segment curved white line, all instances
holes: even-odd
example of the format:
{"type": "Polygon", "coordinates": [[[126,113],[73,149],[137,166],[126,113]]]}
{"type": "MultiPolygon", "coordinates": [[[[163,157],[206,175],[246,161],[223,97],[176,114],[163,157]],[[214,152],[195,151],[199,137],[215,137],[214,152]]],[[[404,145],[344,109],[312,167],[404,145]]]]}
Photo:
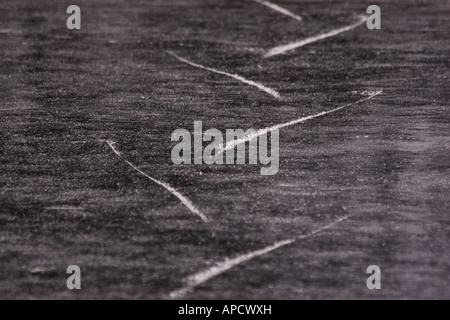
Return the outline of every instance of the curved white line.
{"type": "Polygon", "coordinates": [[[215,73],[227,76],[235,79],[249,85],[256,87],[261,90],[269,94],[277,99],[281,99],[281,95],[275,90],[266,86],[251,80],[249,80],[241,76],[222,71],[212,68],[211,68],[198,64],[186,59],[179,56],[173,52],[169,51],[166,52],[171,55],[180,61],[181,61],[194,67],[195,67],[215,73]]]}
{"type": "Polygon", "coordinates": [[[278,242],[268,247],[245,254],[244,254],[232,259],[228,259],[211,267],[211,268],[188,277],[186,281],[187,285],[180,289],[172,292],[168,295],[172,299],[180,299],[197,287],[208,281],[241,264],[286,246],[300,240],[306,239],[335,226],[337,224],[350,218],[349,216],[344,216],[344,217],[326,226],[305,235],[299,237],[278,242]]]}
{"type": "Polygon", "coordinates": [[[293,42],[286,45],[278,46],[269,50],[264,57],[267,58],[275,56],[304,46],[324,39],[335,36],[339,34],[344,32],[349,31],[361,25],[366,22],[367,18],[368,17],[362,16],[361,17],[360,21],[351,25],[333,30],[327,33],[322,34],[304,39],[304,40],[293,42]]]}
{"type": "Polygon", "coordinates": [[[279,5],[272,3],[268,1],[260,0],[252,0],[266,6],[272,9],[290,17],[298,21],[302,21],[303,20],[302,17],[301,17],[286,9],[279,6],[279,5]]]}
{"type": "Polygon", "coordinates": [[[234,140],[231,142],[226,144],[226,146],[218,151],[219,154],[224,152],[227,150],[233,149],[237,146],[252,140],[260,136],[279,129],[301,123],[336,112],[371,99],[381,94],[384,91],[378,91],[365,98],[360,100],[356,102],[345,105],[331,110],[322,112],[317,114],[305,117],[300,118],[286,123],[275,125],[267,128],[261,129],[252,134],[240,139],[234,140]]]}
{"type": "Polygon", "coordinates": [[[150,176],[144,172],[136,166],[127,160],[123,158],[121,154],[116,147],[114,142],[110,140],[101,140],[106,142],[116,155],[136,171],[145,177],[152,181],[161,186],[171,193],[180,200],[183,205],[188,208],[191,212],[199,217],[204,223],[210,222],[210,219],[205,216],[191,201],[171,186],[150,176]]]}

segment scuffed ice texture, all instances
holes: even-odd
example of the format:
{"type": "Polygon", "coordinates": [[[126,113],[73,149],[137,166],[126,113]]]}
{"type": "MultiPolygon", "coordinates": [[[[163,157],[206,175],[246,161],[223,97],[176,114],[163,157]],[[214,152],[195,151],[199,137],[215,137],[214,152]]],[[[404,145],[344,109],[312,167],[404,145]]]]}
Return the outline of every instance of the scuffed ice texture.
{"type": "Polygon", "coordinates": [[[237,266],[190,292],[188,298],[312,299],[317,298],[450,298],[448,282],[449,254],[450,134],[448,80],[448,18],[450,14],[447,1],[376,1],[382,11],[382,30],[369,30],[364,26],[269,59],[263,57],[269,48],[303,39],[354,23],[358,16],[365,13],[368,4],[363,1],[276,1],[279,5],[303,17],[302,23],[253,1],[232,0],[76,1],[82,11],[82,31],[69,31],[66,27],[66,2],[45,0],[35,1],[0,1],[0,298],[74,298],[162,298],[185,285],[184,279],[223,261],[314,231],[346,215],[352,218],[323,232],[237,266]],[[191,128],[194,121],[201,120],[206,127],[224,131],[228,128],[265,128],[355,102],[380,89],[384,94],[352,108],[280,130],[280,171],[276,176],[261,177],[258,166],[176,166],[171,163],[171,133],[178,128],[191,128]],[[215,223],[202,224],[173,195],[135,171],[112,152],[102,140],[115,141],[123,156],[149,175],[176,188],[215,223]],[[233,79],[187,66],[166,53],[170,51],[209,67],[246,77],[276,90],[284,97],[281,101],[233,79]],[[75,292],[66,289],[66,268],[74,263],[82,269],[82,290],[75,292]],[[382,291],[366,290],[366,267],[376,264],[382,268],[382,291]]]}

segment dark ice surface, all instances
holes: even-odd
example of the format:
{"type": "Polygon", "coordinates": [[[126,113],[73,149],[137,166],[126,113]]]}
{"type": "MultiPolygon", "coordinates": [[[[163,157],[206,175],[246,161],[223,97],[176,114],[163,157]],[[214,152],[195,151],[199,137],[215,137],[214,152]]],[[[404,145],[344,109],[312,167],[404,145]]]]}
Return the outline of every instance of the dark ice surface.
{"type": "Polygon", "coordinates": [[[304,17],[301,23],[250,0],[137,0],[73,1],[82,8],[82,30],[72,32],[66,28],[66,1],[0,1],[0,3],[0,299],[166,298],[168,293],[183,286],[185,278],[217,263],[315,230],[347,215],[351,218],[323,232],[240,265],[203,284],[185,296],[192,299],[449,299],[450,143],[449,74],[449,1],[376,1],[382,11],[382,30],[369,30],[364,26],[266,60],[262,54],[272,47],[313,36],[354,23],[368,9],[366,1],[280,1],[276,3],[304,17]],[[368,92],[383,90],[382,94],[367,102],[280,131],[280,172],[274,176],[261,176],[257,165],[174,165],[171,160],[171,133],[180,127],[193,131],[193,121],[202,120],[204,128],[262,128],[331,109],[360,100],[368,92]],[[115,141],[123,157],[153,177],[171,185],[191,200],[212,222],[204,224],[166,190],[138,173],[113,153],[103,139],[115,141]],[[202,65],[240,75],[278,90],[284,99],[279,101],[257,89],[225,76],[194,68],[166,53],[170,51],[202,65]],[[66,286],[66,268],[74,263],[82,269],[82,291],[69,291],[66,286]],[[366,288],[366,268],[372,264],[382,267],[382,290],[371,291],[366,288]]]}

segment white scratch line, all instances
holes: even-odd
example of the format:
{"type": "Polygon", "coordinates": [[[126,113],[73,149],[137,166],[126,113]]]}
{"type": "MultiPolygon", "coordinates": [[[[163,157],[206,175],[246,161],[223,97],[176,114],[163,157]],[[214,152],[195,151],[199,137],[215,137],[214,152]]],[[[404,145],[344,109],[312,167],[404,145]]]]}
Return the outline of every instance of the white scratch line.
{"type": "Polygon", "coordinates": [[[195,67],[215,73],[227,76],[235,79],[249,85],[256,87],[261,90],[269,94],[277,99],[281,99],[281,95],[275,90],[261,84],[245,78],[241,76],[234,74],[229,73],[212,68],[207,67],[193,62],[179,56],[173,52],[169,51],[166,52],[171,55],[177,59],[185,63],[195,67]]]}
{"type": "Polygon", "coordinates": [[[333,30],[327,33],[322,34],[304,39],[304,40],[293,42],[286,45],[279,46],[271,49],[266,53],[265,58],[275,56],[304,46],[324,39],[335,36],[339,34],[344,32],[349,31],[361,25],[367,21],[367,17],[361,15],[360,21],[357,22],[351,25],[333,30]]]}
{"type": "Polygon", "coordinates": [[[85,210],[85,209],[81,207],[63,206],[54,206],[50,207],[46,207],[43,209],[50,210],[63,211],[65,210],[72,211],[70,210],[77,211],[85,210]]]}
{"type": "Polygon", "coordinates": [[[228,259],[204,271],[198,273],[187,278],[187,285],[183,288],[172,292],[168,295],[172,299],[180,299],[197,287],[210,280],[241,264],[249,261],[253,259],[271,252],[300,240],[306,239],[333,227],[339,223],[350,218],[349,216],[345,216],[326,226],[305,235],[295,238],[278,242],[265,248],[242,255],[232,259],[228,259]]]}
{"type": "Polygon", "coordinates": [[[234,140],[230,143],[227,143],[225,147],[219,150],[218,153],[220,154],[228,150],[233,149],[237,146],[252,140],[260,136],[279,129],[301,123],[320,117],[327,115],[363,102],[371,99],[381,94],[384,91],[378,91],[373,93],[368,97],[360,100],[356,102],[345,105],[331,110],[322,112],[317,114],[305,117],[300,118],[286,123],[280,124],[274,126],[259,130],[252,134],[240,139],[234,140]]]}
{"type": "Polygon", "coordinates": [[[274,10],[290,17],[298,21],[302,21],[303,20],[302,17],[299,16],[295,14],[288,10],[268,1],[260,0],[252,0],[266,6],[274,10]]]}
{"type": "Polygon", "coordinates": [[[107,143],[109,147],[113,150],[114,153],[124,161],[131,167],[136,171],[145,177],[152,181],[161,186],[171,193],[180,200],[182,204],[188,208],[191,212],[201,218],[202,222],[209,222],[210,220],[188,199],[174,188],[171,186],[148,175],[136,166],[127,160],[123,158],[121,154],[115,146],[115,142],[108,140],[101,140],[107,143]]]}

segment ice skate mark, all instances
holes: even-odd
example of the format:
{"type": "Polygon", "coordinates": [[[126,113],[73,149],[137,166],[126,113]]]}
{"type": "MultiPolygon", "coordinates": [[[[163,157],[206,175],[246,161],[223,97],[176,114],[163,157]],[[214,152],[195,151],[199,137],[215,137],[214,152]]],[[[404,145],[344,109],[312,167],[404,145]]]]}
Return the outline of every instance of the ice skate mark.
{"type": "Polygon", "coordinates": [[[210,219],[203,214],[191,201],[179,192],[174,188],[166,183],[165,183],[150,176],[133,164],[124,158],[120,152],[117,148],[115,142],[108,140],[100,140],[106,143],[110,147],[114,153],[133,169],[143,176],[164,188],[180,200],[181,203],[186,207],[195,215],[199,217],[204,223],[210,222],[210,219]]]}
{"type": "Polygon", "coordinates": [[[281,99],[281,95],[275,90],[257,82],[250,80],[238,75],[226,72],[211,68],[198,64],[186,59],[179,56],[171,51],[166,52],[171,55],[180,61],[192,66],[198,68],[209,71],[215,73],[227,76],[235,79],[248,85],[253,86],[257,88],[262,91],[263,91],[277,99],[281,99]]]}
{"type": "Polygon", "coordinates": [[[187,285],[180,289],[172,292],[168,295],[172,299],[180,299],[197,287],[237,266],[253,259],[269,253],[293,243],[316,235],[324,231],[333,227],[341,222],[350,218],[349,216],[345,216],[326,226],[304,235],[294,238],[278,242],[268,247],[245,254],[236,257],[232,259],[228,259],[220,263],[219,263],[208,269],[188,277],[186,280],[187,285]]]}
{"type": "Polygon", "coordinates": [[[356,28],[366,22],[367,17],[361,16],[359,21],[351,25],[333,30],[329,32],[321,34],[298,41],[294,42],[288,44],[275,47],[271,49],[266,53],[264,57],[267,58],[282,54],[289,51],[293,50],[318,41],[338,35],[345,32],[356,28]]]}
{"type": "Polygon", "coordinates": [[[303,20],[302,17],[301,17],[286,9],[276,4],[272,3],[268,1],[260,0],[252,0],[259,3],[275,11],[279,12],[296,20],[301,22],[303,20]]]}
{"type": "Polygon", "coordinates": [[[86,209],[82,207],[66,206],[49,206],[51,207],[47,207],[43,208],[46,210],[61,211],[81,211],[86,209]]]}
{"type": "Polygon", "coordinates": [[[371,92],[369,96],[356,102],[345,105],[331,110],[322,112],[314,115],[304,117],[288,122],[281,124],[276,125],[266,128],[258,130],[252,134],[248,135],[245,137],[240,139],[234,140],[229,143],[227,143],[225,147],[218,151],[218,153],[222,153],[228,150],[233,149],[237,146],[252,140],[262,135],[264,135],[270,132],[301,123],[317,118],[327,115],[358,104],[371,99],[381,94],[383,91],[377,91],[375,92],[371,92]]]}

